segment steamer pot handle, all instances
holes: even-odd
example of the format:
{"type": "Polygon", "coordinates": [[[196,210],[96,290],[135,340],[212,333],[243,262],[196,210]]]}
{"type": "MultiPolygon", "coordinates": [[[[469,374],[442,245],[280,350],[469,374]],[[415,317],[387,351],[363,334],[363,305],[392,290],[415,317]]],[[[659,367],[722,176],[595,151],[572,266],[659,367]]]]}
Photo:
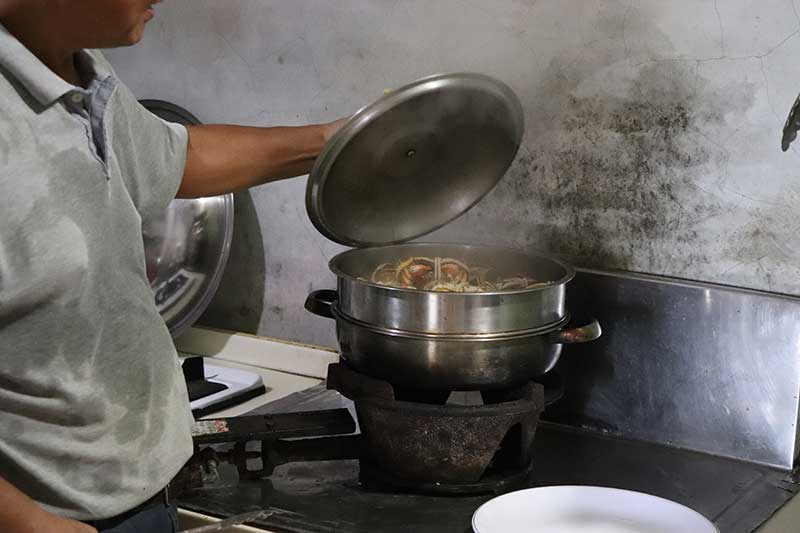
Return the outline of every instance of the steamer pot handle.
{"type": "Polygon", "coordinates": [[[551,342],[555,344],[576,344],[590,342],[599,338],[602,334],[602,330],[599,322],[595,319],[591,319],[588,323],[575,326],[569,325],[563,329],[551,334],[551,342]]]}
{"type": "Polygon", "coordinates": [[[312,291],[308,296],[304,305],[305,309],[317,315],[322,317],[334,319],[334,316],[332,312],[332,307],[338,298],[338,294],[336,290],[326,289],[312,291]]]}

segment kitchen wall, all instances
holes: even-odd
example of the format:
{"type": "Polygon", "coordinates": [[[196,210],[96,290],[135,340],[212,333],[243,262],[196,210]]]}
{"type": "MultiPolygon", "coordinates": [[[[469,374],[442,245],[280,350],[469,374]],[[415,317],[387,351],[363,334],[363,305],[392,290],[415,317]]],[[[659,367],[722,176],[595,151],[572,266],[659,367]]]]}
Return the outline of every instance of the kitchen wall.
{"type": "MultiPolygon", "coordinates": [[[[526,111],[527,132],[517,160],[499,186],[472,211],[429,239],[500,243],[562,255],[577,265],[644,272],[800,295],[800,151],[779,151],[782,123],[800,87],[800,10],[792,0],[660,0],[601,1],[579,0],[225,0],[172,0],[157,6],[157,14],[140,45],[107,53],[121,77],[140,98],[162,98],[184,106],[205,122],[273,125],[323,121],[345,115],[380,96],[382,92],[428,74],[446,71],[479,71],[501,78],[516,90],[526,111]]],[[[304,207],[304,178],[259,187],[237,197],[236,228],[232,256],[220,291],[202,321],[209,325],[333,346],[333,323],[306,313],[301,304],[310,290],[334,285],[325,263],[342,248],[321,237],[309,222],[304,207]]]]}

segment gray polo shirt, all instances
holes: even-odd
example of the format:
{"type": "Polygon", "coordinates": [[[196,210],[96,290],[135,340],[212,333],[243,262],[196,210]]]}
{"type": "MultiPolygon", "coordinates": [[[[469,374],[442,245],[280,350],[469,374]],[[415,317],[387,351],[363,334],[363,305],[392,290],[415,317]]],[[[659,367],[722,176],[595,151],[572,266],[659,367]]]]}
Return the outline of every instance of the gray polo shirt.
{"type": "Polygon", "coordinates": [[[191,417],[184,383],[170,334],[156,309],[146,274],[140,221],[164,210],[178,189],[186,158],[187,134],[185,128],[162,121],[141,107],[98,52],[81,52],[78,64],[89,88],[78,88],[57,77],[0,25],[0,475],[40,503],[48,511],[76,519],[102,519],[126,511],[151,497],[173,477],[191,454],[191,417]]]}

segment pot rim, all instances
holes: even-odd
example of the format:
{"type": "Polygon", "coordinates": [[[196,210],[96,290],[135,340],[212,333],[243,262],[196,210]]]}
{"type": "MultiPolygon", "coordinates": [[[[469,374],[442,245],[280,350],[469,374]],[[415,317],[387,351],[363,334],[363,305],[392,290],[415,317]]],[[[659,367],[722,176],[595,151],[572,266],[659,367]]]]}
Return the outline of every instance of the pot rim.
{"type": "Polygon", "coordinates": [[[338,302],[334,302],[331,306],[331,311],[336,321],[340,321],[386,336],[416,339],[451,341],[478,342],[486,342],[519,339],[545,335],[563,329],[571,319],[569,312],[565,312],[565,316],[557,321],[530,329],[488,333],[432,333],[402,330],[384,327],[362,321],[345,314],[338,307],[338,302]]]}
{"type": "Polygon", "coordinates": [[[333,257],[328,263],[329,269],[338,277],[347,279],[354,282],[391,292],[414,294],[434,294],[452,297],[456,295],[461,295],[469,297],[490,296],[502,296],[531,293],[550,289],[567,283],[573,279],[576,273],[574,267],[549,255],[541,254],[532,254],[516,248],[494,245],[487,245],[470,243],[448,242],[409,242],[351,249],[341,252],[333,257]],[[363,250],[397,248],[404,246],[432,247],[439,246],[455,246],[474,249],[493,250],[517,253],[532,258],[545,259],[558,265],[565,271],[565,275],[559,279],[537,287],[531,288],[500,291],[470,292],[455,292],[433,291],[421,289],[412,289],[383,285],[356,277],[341,270],[335,264],[342,256],[358,253],[363,250]]]}

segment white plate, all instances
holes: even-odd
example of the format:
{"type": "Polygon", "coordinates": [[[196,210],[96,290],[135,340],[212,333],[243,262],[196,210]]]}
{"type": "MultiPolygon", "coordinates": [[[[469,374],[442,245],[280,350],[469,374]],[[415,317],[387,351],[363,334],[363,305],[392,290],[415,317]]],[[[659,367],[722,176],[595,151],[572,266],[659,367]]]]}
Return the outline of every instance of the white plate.
{"type": "Polygon", "coordinates": [[[609,488],[585,486],[553,486],[522,490],[499,496],[483,504],[473,515],[472,526],[476,533],[719,533],[718,529],[699,513],[672,501],[637,492],[609,488]]]}

